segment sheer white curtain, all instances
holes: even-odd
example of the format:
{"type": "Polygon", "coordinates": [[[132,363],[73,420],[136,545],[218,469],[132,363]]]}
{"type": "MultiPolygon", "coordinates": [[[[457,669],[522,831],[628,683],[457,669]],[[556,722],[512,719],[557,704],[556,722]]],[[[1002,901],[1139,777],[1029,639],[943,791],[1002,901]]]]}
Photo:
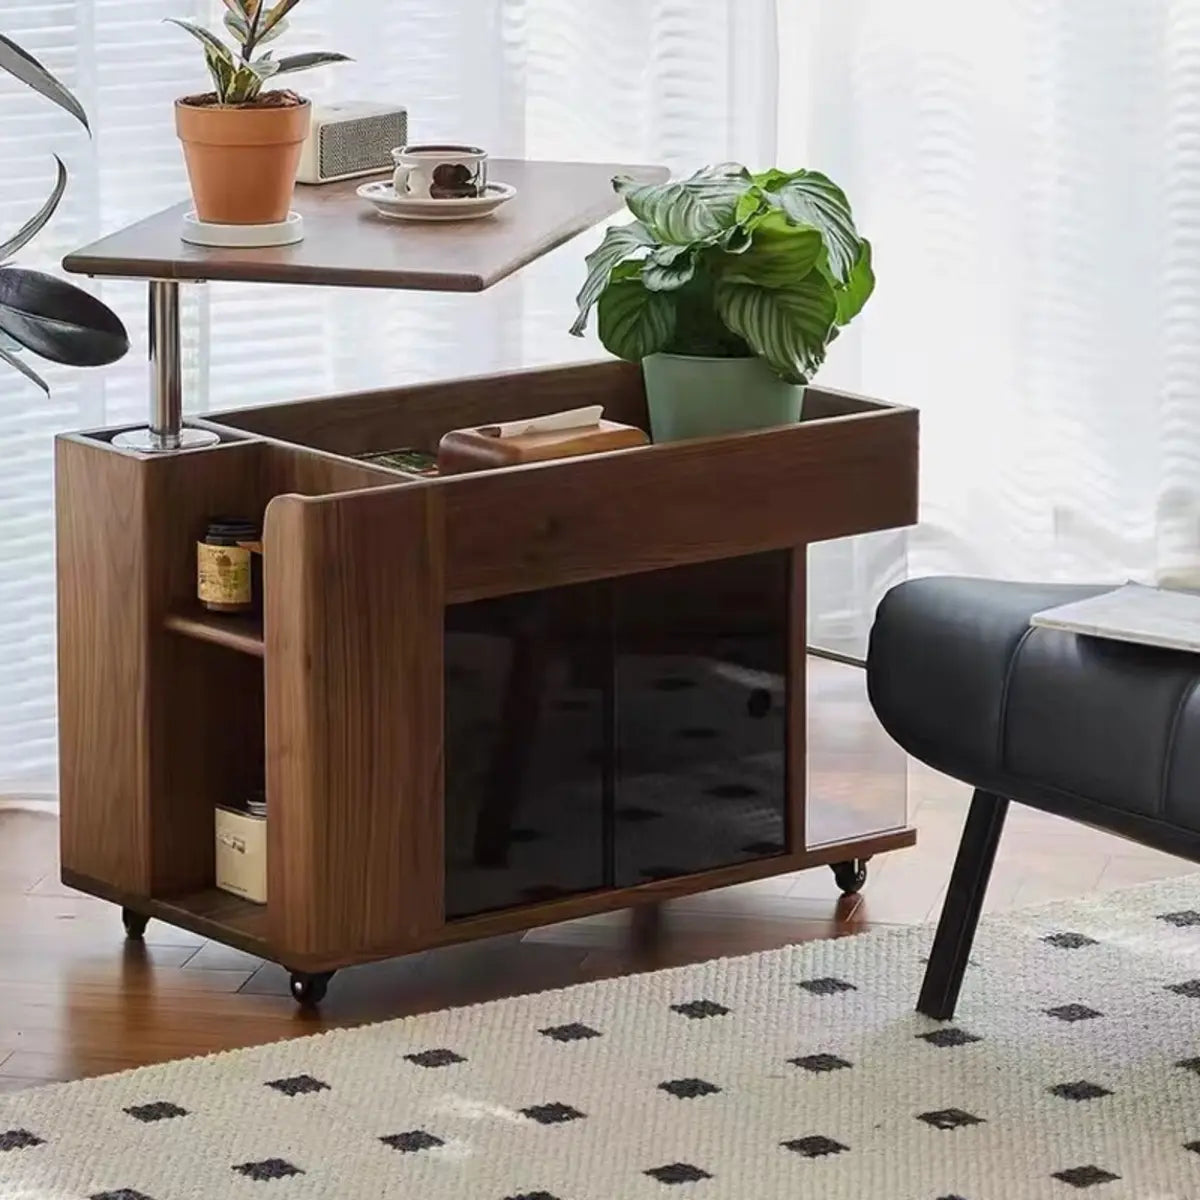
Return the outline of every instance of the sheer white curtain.
{"type": "MultiPolygon", "coordinates": [[[[923,522],[909,543],[911,572],[971,572],[1000,577],[1183,580],[1200,586],[1200,4],[1195,0],[781,0],[781,155],[822,167],[844,184],[876,249],[879,289],[861,322],[836,347],[823,379],[921,407],[923,522]]],[[[857,580],[860,602],[844,610],[840,628],[861,631],[889,560],[860,547],[840,558],[841,583],[857,580]]]]}
{"type": "MultiPolygon", "coordinates": [[[[679,171],[730,157],[765,163],[774,157],[777,107],[775,0],[305,0],[295,11],[290,38],[296,47],[340,49],[358,61],[297,80],[313,98],[385,98],[409,105],[412,137],[480,141],[501,156],[665,163],[679,171]]],[[[580,239],[482,296],[456,297],[308,289],[218,286],[185,288],[187,408],[193,411],[344,391],[407,380],[598,356],[599,345],[567,336],[586,243],[580,239]]],[[[187,189],[172,124],[172,99],[206,87],[201,56],[185,33],[161,22],[164,15],[220,19],[221,0],[0,0],[0,30],[20,41],[79,92],[97,131],[91,142],[54,109],[0,77],[0,228],[14,228],[37,207],[52,182],[51,150],[62,153],[73,173],[67,200],[52,226],[22,261],[49,266],[79,244],[184,197],[187,189]]],[[[125,318],[136,346],[128,361],[101,373],[47,372],[55,391],[50,402],[10,373],[0,375],[0,443],[4,453],[0,498],[0,795],[53,789],[55,741],[51,434],[61,430],[143,418],[146,402],[144,287],[106,282],[97,289],[125,318]]]]}

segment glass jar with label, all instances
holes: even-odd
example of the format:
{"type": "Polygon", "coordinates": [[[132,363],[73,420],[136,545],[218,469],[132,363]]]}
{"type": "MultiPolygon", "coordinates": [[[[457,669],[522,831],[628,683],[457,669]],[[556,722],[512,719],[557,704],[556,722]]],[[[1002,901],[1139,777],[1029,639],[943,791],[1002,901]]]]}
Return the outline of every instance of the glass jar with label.
{"type": "Polygon", "coordinates": [[[261,535],[257,522],[240,518],[216,517],[209,522],[204,538],[197,545],[197,592],[200,602],[211,611],[225,613],[240,613],[252,611],[255,603],[251,546],[259,542],[261,535]]]}

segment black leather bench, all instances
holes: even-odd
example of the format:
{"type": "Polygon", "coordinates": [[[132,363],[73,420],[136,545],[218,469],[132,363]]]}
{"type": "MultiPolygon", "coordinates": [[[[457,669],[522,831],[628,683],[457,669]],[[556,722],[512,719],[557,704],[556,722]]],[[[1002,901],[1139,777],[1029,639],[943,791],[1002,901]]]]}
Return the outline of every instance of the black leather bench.
{"type": "Polygon", "coordinates": [[[880,605],[871,637],[867,671],[871,704],[890,735],[913,756],[975,789],[918,1004],[919,1011],[941,1020],[952,1017],[1010,800],[1099,827],[1178,856],[1200,861],[1200,656],[1029,627],[1032,613],[1112,588],[1012,583],[949,577],[909,581],[891,590],[880,605]]]}

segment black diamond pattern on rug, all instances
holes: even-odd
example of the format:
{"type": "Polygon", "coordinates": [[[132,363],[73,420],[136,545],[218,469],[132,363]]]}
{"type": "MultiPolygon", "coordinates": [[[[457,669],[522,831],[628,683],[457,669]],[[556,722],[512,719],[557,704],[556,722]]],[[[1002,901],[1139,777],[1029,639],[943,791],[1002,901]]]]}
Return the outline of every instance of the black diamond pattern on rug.
{"type": "Polygon", "coordinates": [[[543,1191],[539,1191],[506,1197],[505,1200],[558,1200],[558,1198],[547,1192],[543,1191]]]}
{"type": "Polygon", "coordinates": [[[973,1115],[957,1108],[950,1108],[939,1110],[917,1114],[918,1119],[940,1130],[952,1130],[984,1123],[984,1119],[973,1115]]]}
{"type": "Polygon", "coordinates": [[[817,1054],[789,1059],[788,1061],[796,1066],[813,1073],[826,1073],[851,1068],[853,1064],[846,1060],[836,1055],[824,1053],[817,1054]]]}
{"type": "Polygon", "coordinates": [[[556,1102],[526,1108],[521,1110],[525,1116],[543,1125],[559,1124],[585,1118],[586,1114],[569,1105],[556,1102]]]}
{"type": "Polygon", "coordinates": [[[1101,1017],[1103,1014],[1085,1005],[1074,1003],[1055,1007],[1045,1010],[1047,1015],[1068,1023],[1072,1023],[1101,1017]]]}
{"type": "Polygon", "coordinates": [[[1121,1177],[1095,1165],[1084,1165],[1054,1173],[1052,1177],[1060,1180],[1078,1189],[1085,1189],[1117,1180],[1121,1177]]]}
{"type": "Polygon", "coordinates": [[[723,1089],[707,1081],[695,1078],[685,1078],[659,1083],[658,1088],[679,1099],[690,1099],[718,1093],[723,1089]]]}
{"type": "Polygon", "coordinates": [[[671,1185],[690,1183],[713,1178],[710,1173],[692,1164],[677,1162],[646,1170],[644,1173],[661,1183],[671,1185]]]}
{"type": "Polygon", "coordinates": [[[290,1097],[314,1093],[330,1089],[328,1085],[310,1075],[304,1074],[297,1076],[270,1081],[264,1085],[290,1097]]]}
{"type": "Polygon", "coordinates": [[[152,1198],[140,1192],[130,1189],[119,1189],[119,1190],[93,1194],[88,1200],[152,1200],[152,1198]]]}
{"type": "Polygon", "coordinates": [[[425,1068],[439,1068],[467,1061],[466,1058],[447,1048],[436,1048],[416,1053],[408,1054],[404,1056],[406,1060],[425,1068]]]}
{"type": "Polygon", "coordinates": [[[951,1026],[934,1030],[926,1033],[917,1035],[917,1038],[939,1048],[951,1048],[982,1041],[980,1037],[959,1028],[951,1026]]]}
{"type": "Polygon", "coordinates": [[[1074,1101],[1082,1101],[1094,1099],[1113,1094],[1110,1090],[1086,1080],[1073,1081],[1052,1085],[1047,1091],[1061,1098],[1074,1101]]]}
{"type": "Polygon", "coordinates": [[[189,1114],[186,1110],[172,1103],[160,1101],[143,1105],[129,1107],[124,1110],[128,1115],[144,1123],[149,1123],[180,1118],[189,1114]]]}
{"type": "Polygon", "coordinates": [[[816,1135],[786,1141],[780,1144],[786,1149],[807,1158],[816,1158],[839,1154],[849,1150],[849,1147],[833,1139],[824,1136],[816,1135]]]}
{"type": "Polygon", "coordinates": [[[44,1144],[44,1140],[24,1129],[13,1129],[0,1133],[0,1152],[10,1151],[30,1148],[44,1144]]]}
{"type": "Polygon", "coordinates": [[[543,1035],[560,1042],[567,1042],[602,1037],[601,1033],[581,1023],[570,1023],[539,1030],[543,1035]]]}
{"type": "Polygon", "coordinates": [[[731,1010],[716,1002],[705,999],[672,1005],[672,1010],[692,1019],[703,1019],[727,1015],[731,1010]]]}
{"type": "Polygon", "coordinates": [[[1161,914],[1156,919],[1177,927],[1188,927],[1200,925],[1200,913],[1193,910],[1185,910],[1181,911],[1161,914]]]}
{"type": "Polygon", "coordinates": [[[1192,1141],[1194,1142],[1185,1143],[1183,1148],[1195,1153],[1200,1154],[1200,1141],[1192,1141]]]}
{"type": "Polygon", "coordinates": [[[425,1130],[414,1130],[379,1138],[381,1142],[398,1151],[405,1153],[414,1153],[438,1147],[444,1145],[443,1140],[425,1130]]]}
{"type": "Polygon", "coordinates": [[[1191,999],[1200,999],[1200,979],[1194,979],[1175,984],[1166,986],[1166,990],[1191,999]]]}
{"type": "Polygon", "coordinates": [[[1079,932],[1059,932],[1044,937],[1041,941],[1061,949],[1076,949],[1100,944],[1094,939],[1079,932]]]}
{"type": "Polygon", "coordinates": [[[1189,1070],[1196,1074],[1200,1074],[1200,1057],[1193,1057],[1178,1061],[1175,1065],[1176,1067],[1189,1070]]]}
{"type": "Polygon", "coordinates": [[[824,977],[809,980],[801,981],[796,985],[813,995],[828,996],[850,991],[857,991],[856,986],[846,981],[832,977],[824,977]]]}
{"type": "Polygon", "coordinates": [[[282,1179],[303,1174],[303,1171],[285,1160],[277,1158],[264,1160],[233,1166],[233,1170],[257,1182],[264,1182],[282,1179]]]}

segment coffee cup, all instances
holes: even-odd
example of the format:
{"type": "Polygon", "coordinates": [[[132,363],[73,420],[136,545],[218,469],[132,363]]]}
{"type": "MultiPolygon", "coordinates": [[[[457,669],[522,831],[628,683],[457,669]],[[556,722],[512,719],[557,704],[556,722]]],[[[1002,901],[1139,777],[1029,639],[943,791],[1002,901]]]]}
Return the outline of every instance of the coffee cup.
{"type": "Polygon", "coordinates": [[[397,195],[423,199],[453,199],[476,198],[486,193],[488,152],[477,147],[449,144],[418,144],[393,149],[391,153],[395,166],[393,185],[397,195]]]}

